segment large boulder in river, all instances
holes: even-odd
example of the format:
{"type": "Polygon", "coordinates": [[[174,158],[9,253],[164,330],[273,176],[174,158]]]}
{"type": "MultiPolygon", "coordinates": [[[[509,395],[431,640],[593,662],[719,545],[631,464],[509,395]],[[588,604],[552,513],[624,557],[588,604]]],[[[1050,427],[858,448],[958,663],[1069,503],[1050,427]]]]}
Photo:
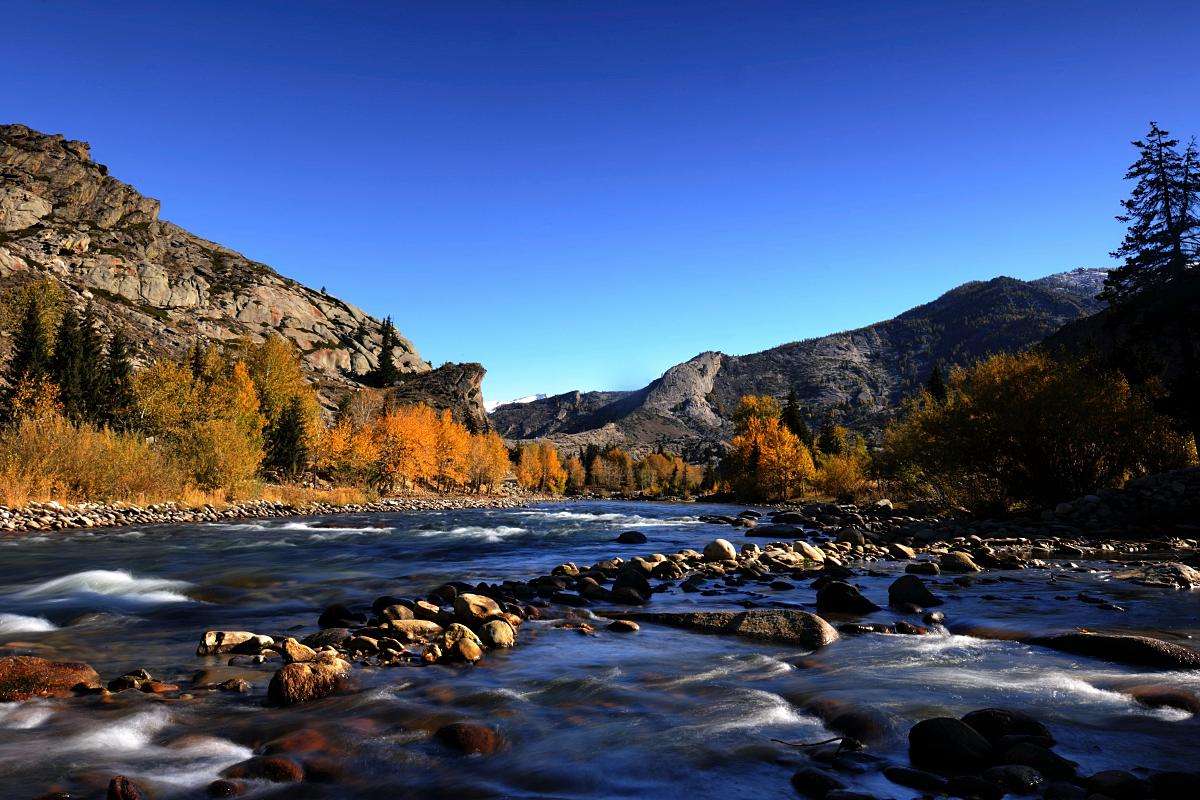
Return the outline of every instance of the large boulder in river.
{"type": "Polygon", "coordinates": [[[911,762],[916,766],[944,772],[961,772],[977,770],[987,766],[993,755],[993,747],[978,731],[960,720],[949,717],[925,719],[913,726],[909,733],[909,754],[911,762]]]}
{"type": "Polygon", "coordinates": [[[737,552],[733,545],[727,540],[718,538],[714,540],[706,545],[703,550],[703,557],[706,562],[717,562],[737,559],[737,552]]]}
{"type": "Polygon", "coordinates": [[[813,650],[827,645],[839,639],[837,631],[819,616],[803,611],[788,609],[753,609],[748,611],[672,612],[621,612],[620,618],[660,624],[707,633],[733,635],[770,642],[797,645],[813,650]]]}
{"type": "Polygon", "coordinates": [[[232,631],[210,630],[205,632],[196,652],[197,656],[203,656],[235,652],[255,654],[274,643],[271,637],[257,634],[247,631],[232,631]]]}
{"type": "Polygon", "coordinates": [[[498,603],[491,598],[483,595],[471,593],[461,593],[454,598],[453,605],[456,619],[460,622],[469,626],[478,624],[490,618],[501,615],[502,611],[498,603]]]}
{"type": "Polygon", "coordinates": [[[1016,710],[996,708],[985,708],[968,713],[962,718],[963,722],[977,731],[994,746],[998,747],[1007,741],[1012,742],[1012,737],[1023,737],[1039,741],[1048,746],[1054,745],[1054,738],[1045,725],[1028,714],[1016,710]]]}
{"type": "Polygon", "coordinates": [[[1091,657],[1116,663],[1165,669],[1200,669],[1200,652],[1186,647],[1150,637],[1129,635],[1104,634],[1085,632],[1072,632],[1062,634],[1028,638],[1025,643],[1046,647],[1075,655],[1091,657]]]}
{"type": "Polygon", "coordinates": [[[775,524],[759,525],[751,528],[747,531],[746,536],[753,537],[770,537],[777,538],[781,540],[792,540],[805,534],[804,527],[796,525],[773,523],[775,524]]]}
{"type": "Polygon", "coordinates": [[[942,572],[951,573],[970,573],[981,572],[982,568],[975,562],[969,554],[963,552],[954,551],[941,555],[938,561],[942,572]]]}
{"type": "Polygon", "coordinates": [[[905,574],[892,583],[888,588],[889,605],[896,607],[911,604],[922,608],[942,604],[942,600],[933,595],[920,578],[912,574],[905,574]]]}
{"type": "Polygon", "coordinates": [[[68,696],[78,689],[95,689],[101,686],[99,675],[91,666],[78,662],[56,662],[33,656],[12,656],[0,658],[0,702],[22,701],[35,697],[53,697],[68,696]]]}
{"type": "Polygon", "coordinates": [[[1187,565],[1175,562],[1168,562],[1146,565],[1113,574],[1113,578],[1150,586],[1183,590],[1200,587],[1200,571],[1187,565]]]}
{"type": "Polygon", "coordinates": [[[824,612],[853,614],[857,615],[870,613],[880,610],[879,606],[864,596],[856,587],[841,581],[831,581],[823,586],[818,590],[816,600],[818,610],[824,612]]]}
{"type": "Polygon", "coordinates": [[[315,661],[288,664],[276,672],[268,687],[267,703],[276,706],[290,706],[322,698],[334,693],[343,687],[350,668],[349,662],[332,656],[324,656],[315,661]]]}

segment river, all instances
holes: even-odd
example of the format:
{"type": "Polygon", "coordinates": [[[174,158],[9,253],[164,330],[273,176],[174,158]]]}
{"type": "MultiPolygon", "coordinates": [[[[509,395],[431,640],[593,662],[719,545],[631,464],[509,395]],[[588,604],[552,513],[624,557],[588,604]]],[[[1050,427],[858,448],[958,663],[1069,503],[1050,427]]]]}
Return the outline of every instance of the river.
{"type": "MultiPolygon", "coordinates": [[[[492,652],[478,665],[355,669],[358,691],[286,710],[263,707],[267,681],[279,663],[223,669],[254,684],[250,694],[218,693],[186,700],[127,691],[121,694],[0,704],[0,796],[20,798],[55,789],[93,797],[114,773],[127,775],[161,798],[200,797],[220,772],[281,735],[307,729],[312,781],[287,787],[255,785],[250,795],[301,797],[664,797],[792,796],[787,778],[807,757],[775,739],[808,742],[833,736],[809,709],[818,700],[864,711],[880,724],[869,756],[905,764],[906,730],[919,719],[995,706],[1025,709],[1047,724],[1059,742],[1057,752],[1080,763],[1082,774],[1101,769],[1193,769],[1200,723],[1188,712],[1139,706],[1123,689],[1146,682],[1200,692],[1200,674],[1140,671],[1011,642],[950,634],[849,636],[814,654],[791,648],[646,625],[636,635],[600,631],[591,637],[543,621],[524,624],[516,649],[492,652]],[[488,757],[452,755],[428,732],[457,719],[497,725],[508,747],[488,757]]],[[[371,515],[29,535],[0,539],[0,655],[21,653],[88,662],[107,680],[138,667],[186,689],[197,668],[223,665],[229,656],[198,658],[194,650],[206,628],[303,635],[316,630],[316,615],[331,602],[366,607],[379,595],[423,595],[443,582],[531,578],[565,561],[587,564],[613,556],[699,548],[718,536],[746,542],[728,527],[698,522],[698,514],[737,512],[724,506],[587,502],[518,509],[371,515]],[[615,534],[635,528],[648,536],[646,545],[615,545],[615,534]]],[[[948,623],[1027,631],[1059,630],[1079,626],[1186,637],[1200,633],[1200,594],[1139,587],[1111,579],[1111,564],[1057,564],[1054,568],[986,573],[963,587],[945,576],[926,581],[943,598],[948,623]],[[1109,611],[1076,599],[1081,593],[1114,601],[1127,611],[1109,611]]],[[[798,580],[792,590],[753,584],[706,593],[656,593],[650,608],[741,608],[749,604],[812,608],[814,591],[798,580]]],[[[881,606],[902,565],[882,561],[853,581],[881,606]]],[[[859,791],[897,800],[915,795],[869,769],[845,779],[859,791]]],[[[872,622],[899,619],[886,609],[871,616],[872,622]]]]}

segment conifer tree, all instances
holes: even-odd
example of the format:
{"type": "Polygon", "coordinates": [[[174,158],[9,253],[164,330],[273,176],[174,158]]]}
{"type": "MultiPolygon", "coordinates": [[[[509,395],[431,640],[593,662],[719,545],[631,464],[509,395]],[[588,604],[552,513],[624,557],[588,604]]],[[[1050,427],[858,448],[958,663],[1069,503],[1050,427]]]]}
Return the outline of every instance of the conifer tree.
{"type": "Polygon", "coordinates": [[[929,393],[937,403],[941,404],[945,403],[948,397],[948,390],[944,374],[942,370],[940,362],[935,362],[927,382],[927,389],[929,393]]]}
{"type": "Polygon", "coordinates": [[[113,332],[108,344],[104,368],[101,381],[102,396],[100,419],[113,428],[124,429],[129,428],[132,421],[128,418],[134,407],[134,399],[132,387],[132,366],[126,341],[123,334],[118,330],[113,332]]]}
{"type": "Polygon", "coordinates": [[[21,385],[27,381],[48,378],[51,366],[51,338],[46,328],[38,299],[34,295],[25,305],[15,335],[11,355],[5,369],[7,389],[3,397],[3,412],[6,418],[10,413],[12,400],[21,385]]]}
{"type": "Polygon", "coordinates": [[[1124,260],[1124,264],[1108,274],[1102,296],[1112,304],[1125,300],[1146,288],[1176,278],[1187,269],[1194,269],[1200,247],[1200,155],[1193,139],[1181,153],[1178,149],[1179,142],[1152,122],[1147,137],[1131,142],[1138,152],[1138,157],[1128,170],[1124,178],[1137,181],[1128,198],[1121,202],[1125,212],[1116,218],[1128,226],[1123,242],[1111,255],[1124,260]]]}
{"type": "Polygon", "coordinates": [[[274,468],[286,477],[294,477],[303,472],[308,462],[308,452],[304,412],[300,398],[294,394],[286,404],[275,422],[269,426],[267,433],[267,466],[274,468]]]}
{"type": "Polygon", "coordinates": [[[385,318],[383,325],[381,349],[376,374],[377,382],[383,386],[390,386],[398,380],[399,374],[394,361],[394,351],[397,341],[396,332],[390,317],[385,318]]]}
{"type": "Polygon", "coordinates": [[[796,391],[792,389],[789,393],[781,415],[781,421],[785,427],[803,443],[807,446],[812,443],[812,435],[803,415],[796,391]]]}
{"type": "Polygon", "coordinates": [[[83,345],[79,317],[72,306],[67,305],[58,329],[51,361],[50,378],[59,388],[59,399],[67,417],[77,422],[83,421],[86,417],[84,382],[83,345]]]}

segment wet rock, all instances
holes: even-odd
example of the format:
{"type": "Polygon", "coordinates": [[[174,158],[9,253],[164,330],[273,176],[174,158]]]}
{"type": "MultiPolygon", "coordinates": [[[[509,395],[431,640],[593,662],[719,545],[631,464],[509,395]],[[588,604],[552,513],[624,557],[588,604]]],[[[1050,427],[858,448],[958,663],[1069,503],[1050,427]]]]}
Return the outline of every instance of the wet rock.
{"type": "Polygon", "coordinates": [[[273,640],[269,637],[259,635],[246,631],[231,631],[209,630],[204,635],[196,651],[197,656],[203,656],[235,652],[254,653],[261,651],[263,647],[273,644],[273,640]]]}
{"type": "Polygon", "coordinates": [[[622,544],[643,544],[647,542],[646,535],[638,531],[625,531],[616,536],[615,542],[622,544]]]}
{"type": "Polygon", "coordinates": [[[909,733],[909,756],[913,764],[919,767],[945,771],[979,769],[987,765],[993,754],[992,745],[972,727],[957,719],[945,717],[924,720],[913,726],[909,733]]]}
{"type": "Polygon", "coordinates": [[[923,792],[936,794],[944,793],[947,782],[944,778],[933,773],[897,765],[890,765],[883,770],[884,776],[893,783],[923,792]]]}
{"type": "Polygon", "coordinates": [[[826,559],[826,555],[822,549],[802,540],[798,540],[793,543],[793,550],[804,558],[805,560],[823,563],[826,559]]]}
{"type": "Polygon", "coordinates": [[[856,588],[844,582],[838,581],[833,581],[824,585],[818,590],[816,600],[818,610],[822,612],[856,614],[866,614],[881,610],[879,606],[867,598],[856,588]]]}
{"type": "Polygon", "coordinates": [[[1043,800],[1086,800],[1089,794],[1087,790],[1069,781],[1053,781],[1046,784],[1042,792],[1043,796],[1043,800]]]}
{"type": "Polygon", "coordinates": [[[144,800],[144,795],[137,785],[124,776],[114,776],[107,787],[106,800],[144,800]]]}
{"type": "Polygon", "coordinates": [[[715,562],[736,560],[737,556],[737,552],[733,545],[727,540],[723,539],[716,539],[706,545],[703,550],[703,557],[706,562],[715,562]]]}
{"type": "Polygon", "coordinates": [[[640,627],[636,622],[624,619],[615,619],[606,628],[611,631],[623,633],[630,633],[639,631],[640,627]]]}
{"type": "Polygon", "coordinates": [[[939,565],[942,572],[953,573],[970,573],[981,572],[982,568],[976,563],[969,554],[957,551],[953,551],[942,555],[939,559],[939,565]]]}
{"type": "Polygon", "coordinates": [[[246,789],[245,785],[239,781],[224,779],[218,779],[209,784],[206,789],[206,793],[209,797],[222,798],[235,797],[245,793],[246,789]]]}
{"type": "Polygon", "coordinates": [[[839,639],[837,631],[820,617],[804,611],[788,609],[754,609],[742,612],[723,611],[697,612],[621,612],[621,618],[660,624],[707,633],[742,636],[751,639],[797,645],[811,649],[823,647],[839,639]]]}
{"type": "Polygon", "coordinates": [[[501,736],[494,728],[479,724],[466,722],[459,722],[446,725],[438,729],[434,735],[437,740],[449,748],[465,754],[473,754],[490,755],[499,750],[503,743],[501,736]]]}
{"type": "Polygon", "coordinates": [[[1175,562],[1166,562],[1147,565],[1113,574],[1113,578],[1150,586],[1183,590],[1200,587],[1200,571],[1187,565],[1175,562]]]}
{"type": "Polygon", "coordinates": [[[910,560],[916,558],[916,552],[911,548],[902,544],[893,542],[888,545],[888,553],[894,560],[910,560]]]}
{"type": "Polygon", "coordinates": [[[929,561],[909,563],[905,568],[905,572],[908,574],[932,576],[936,576],[940,574],[941,570],[936,562],[929,561]]]}
{"type": "Polygon", "coordinates": [[[846,789],[845,784],[837,778],[824,771],[810,767],[805,767],[795,771],[790,780],[792,786],[801,796],[815,800],[824,800],[830,792],[846,789]]]}
{"type": "Polygon", "coordinates": [[[414,610],[407,605],[398,603],[386,607],[377,612],[377,616],[385,620],[400,620],[415,619],[414,610]]]}
{"type": "Polygon", "coordinates": [[[444,658],[452,660],[459,660],[471,663],[478,661],[483,657],[483,643],[476,634],[464,625],[457,623],[452,623],[443,633],[436,642],[440,648],[444,658]]]}
{"type": "Polygon", "coordinates": [[[289,758],[281,756],[256,756],[228,767],[220,774],[225,778],[265,781],[275,783],[296,783],[304,780],[304,771],[300,764],[289,758]]]}
{"type": "Polygon", "coordinates": [[[874,744],[882,742],[890,738],[894,732],[895,727],[891,718],[878,709],[856,705],[836,699],[819,699],[803,705],[805,710],[821,719],[827,729],[865,744],[874,744]]]}
{"type": "Polygon", "coordinates": [[[333,657],[322,657],[317,661],[302,663],[294,663],[286,665],[275,673],[268,687],[267,704],[278,706],[289,706],[322,698],[334,693],[343,687],[350,665],[341,659],[333,657]]]}
{"type": "Polygon", "coordinates": [[[1006,765],[986,769],[981,776],[986,780],[1000,787],[1007,793],[1022,795],[1027,795],[1037,793],[1045,782],[1042,774],[1032,767],[1020,765],[1006,765]]]}
{"type": "Polygon", "coordinates": [[[836,789],[828,792],[824,796],[824,800],[878,800],[872,795],[847,789],[836,789]]]}
{"type": "Polygon", "coordinates": [[[340,604],[334,604],[327,607],[318,618],[318,627],[323,628],[351,628],[365,624],[367,620],[365,615],[353,612],[344,605],[340,604]]]}
{"type": "Polygon", "coordinates": [[[768,524],[752,526],[745,535],[753,537],[768,537],[777,538],[783,540],[793,539],[804,534],[804,530],[801,526],[786,524],[768,524]]]}
{"type": "Polygon", "coordinates": [[[304,638],[302,642],[306,645],[312,648],[333,647],[337,647],[350,638],[352,634],[350,630],[346,628],[326,628],[304,638]]]}
{"type": "Polygon", "coordinates": [[[289,637],[282,640],[278,645],[277,650],[280,654],[284,663],[300,663],[312,661],[317,657],[317,653],[313,648],[301,643],[293,638],[289,637]]]}
{"type": "Polygon", "coordinates": [[[1193,800],[1197,785],[1200,785],[1200,773],[1195,772],[1165,771],[1151,774],[1148,780],[1153,788],[1155,800],[1193,800]]]}
{"type": "Polygon", "coordinates": [[[456,596],[454,602],[454,618],[466,625],[476,625],[485,620],[500,615],[500,604],[489,597],[467,593],[456,596]]]}
{"type": "Polygon", "coordinates": [[[143,669],[139,669],[125,674],[114,679],[108,682],[107,687],[110,692],[120,692],[129,689],[140,689],[143,685],[152,681],[153,679],[149,672],[143,669]]]}
{"type": "Polygon", "coordinates": [[[1019,743],[1004,751],[997,760],[1000,765],[1021,765],[1031,767],[1049,779],[1070,779],[1075,776],[1078,765],[1074,762],[1064,758],[1044,747],[1030,743],[1019,743]]]}
{"type": "Polygon", "coordinates": [[[1144,636],[1101,634],[1086,632],[1075,632],[1055,635],[1027,638],[1026,643],[1041,646],[1077,655],[1086,656],[1117,663],[1166,669],[1200,669],[1200,652],[1183,646],[1144,636]]]}
{"type": "Polygon", "coordinates": [[[420,642],[429,641],[443,633],[443,627],[436,622],[420,619],[412,620],[390,620],[382,626],[385,630],[395,633],[403,642],[420,642]]]}
{"type": "Polygon", "coordinates": [[[943,601],[933,595],[918,576],[910,574],[900,577],[890,585],[888,590],[889,604],[894,607],[906,604],[910,604],[920,607],[925,607],[942,604],[943,601]]]}
{"type": "Polygon", "coordinates": [[[1024,712],[1008,709],[988,708],[971,712],[962,717],[962,721],[974,729],[996,748],[1010,736],[1033,737],[1043,741],[1051,747],[1055,742],[1049,730],[1040,722],[1024,712]]]}
{"type": "Polygon", "coordinates": [[[1102,795],[1117,800],[1144,800],[1152,795],[1152,788],[1150,783],[1128,772],[1120,770],[1106,770],[1087,777],[1084,782],[1088,790],[1094,795],[1102,795]]]}
{"type": "Polygon", "coordinates": [[[33,656],[11,656],[0,658],[0,702],[22,701],[34,697],[57,697],[68,696],[77,690],[98,689],[102,685],[98,673],[88,665],[78,662],[56,662],[33,656]]]}
{"type": "Polygon", "coordinates": [[[506,620],[494,619],[484,624],[480,630],[480,637],[485,645],[490,648],[512,648],[516,642],[516,635],[512,626],[506,620]]]}
{"type": "Polygon", "coordinates": [[[1148,684],[1129,688],[1124,691],[1134,698],[1139,704],[1152,708],[1172,708],[1185,711],[1194,714],[1200,714],[1200,698],[1194,693],[1187,690],[1163,684],[1148,684]]]}

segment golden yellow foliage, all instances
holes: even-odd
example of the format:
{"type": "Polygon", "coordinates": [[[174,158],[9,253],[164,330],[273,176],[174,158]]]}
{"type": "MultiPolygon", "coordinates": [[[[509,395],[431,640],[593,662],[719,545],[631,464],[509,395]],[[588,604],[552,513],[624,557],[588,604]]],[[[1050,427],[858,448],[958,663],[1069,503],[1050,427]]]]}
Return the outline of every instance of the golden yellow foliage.
{"type": "Polygon", "coordinates": [[[594,457],[590,466],[591,484],[599,488],[614,491],[631,491],[635,488],[634,469],[634,461],[628,452],[616,447],[614,447],[594,457]]]}
{"type": "Polygon", "coordinates": [[[935,403],[926,392],[909,404],[903,417],[886,430],[884,456],[886,467],[916,491],[932,492],[950,504],[981,510],[997,510],[1038,503],[1051,503],[1122,484],[1132,476],[1195,464],[1195,442],[1175,429],[1169,419],[1155,411],[1150,395],[1133,389],[1121,373],[1087,360],[1057,360],[1045,354],[1032,352],[1013,355],[997,355],[966,369],[955,369],[948,378],[948,395],[945,403],[935,403]]]}
{"type": "Polygon", "coordinates": [[[562,494],[566,487],[567,473],[563,467],[557,450],[552,443],[542,441],[524,444],[520,447],[516,472],[518,483],[523,487],[533,491],[538,491],[555,495],[562,494]]]}
{"type": "Polygon", "coordinates": [[[502,483],[510,472],[510,462],[507,449],[502,438],[495,431],[471,436],[467,462],[467,481],[470,487],[476,491],[480,491],[486,488],[494,489],[502,483]]]}
{"type": "Polygon", "coordinates": [[[703,471],[701,467],[689,465],[679,456],[660,453],[651,453],[636,463],[634,470],[637,487],[643,494],[654,496],[667,495],[686,497],[699,487],[703,478],[703,471]]]}
{"type": "Polygon", "coordinates": [[[821,494],[843,502],[858,502],[867,497],[872,489],[872,484],[868,474],[870,460],[864,450],[851,449],[843,453],[821,454],[818,459],[818,467],[811,483],[821,494]]]}
{"type": "Polygon", "coordinates": [[[375,483],[383,493],[432,483],[437,473],[437,442],[438,414],[427,406],[420,405],[390,410],[378,419],[372,427],[372,434],[377,452],[375,483]]]}
{"type": "Polygon", "coordinates": [[[582,462],[578,456],[572,456],[567,462],[565,466],[567,477],[566,490],[573,492],[579,492],[584,489],[586,482],[586,471],[582,462]]]}
{"type": "Polygon", "coordinates": [[[779,420],[782,414],[782,408],[778,400],[769,396],[748,395],[742,397],[732,416],[736,431],[740,433],[745,432],[752,420],[779,420]]]}
{"type": "Polygon", "coordinates": [[[723,465],[731,486],[738,495],[748,499],[772,501],[789,499],[801,494],[806,483],[814,477],[815,469],[811,451],[779,421],[781,412],[778,402],[768,397],[747,396],[742,399],[735,417],[738,433],[731,442],[731,450],[723,465]]]}
{"type": "MultiPolygon", "coordinates": [[[[12,331],[17,329],[30,301],[36,299],[44,331],[53,332],[57,330],[66,307],[66,295],[62,284],[50,277],[44,277],[7,289],[0,297],[0,330],[12,331]]],[[[52,350],[54,338],[52,334],[50,344],[52,350]]]]}

